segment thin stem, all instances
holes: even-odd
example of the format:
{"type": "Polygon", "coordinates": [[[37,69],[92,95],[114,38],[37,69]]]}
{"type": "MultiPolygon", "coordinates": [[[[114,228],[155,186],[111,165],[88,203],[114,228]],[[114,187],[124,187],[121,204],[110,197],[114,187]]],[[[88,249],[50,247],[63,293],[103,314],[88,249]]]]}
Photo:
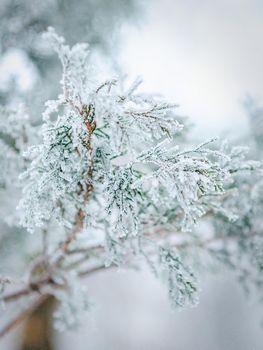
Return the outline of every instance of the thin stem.
{"type": "MultiPolygon", "coordinates": [[[[27,296],[31,294],[36,292],[40,293],[42,288],[49,285],[52,285],[58,288],[61,288],[62,286],[56,283],[50,278],[46,278],[35,282],[34,285],[29,285],[17,291],[3,296],[0,300],[7,303],[7,302],[11,302],[21,298],[22,297],[27,296]]],[[[80,272],[79,272],[78,276],[81,278],[88,275],[104,269],[106,269],[104,264],[99,264],[101,265],[94,266],[84,271],[80,272]]]]}
{"type": "Polygon", "coordinates": [[[51,285],[58,286],[51,278],[46,278],[41,280],[40,280],[33,284],[34,285],[30,284],[29,285],[17,291],[13,292],[9,294],[4,295],[0,300],[1,300],[6,303],[7,302],[11,302],[21,298],[22,297],[30,295],[30,294],[38,292],[39,293],[42,287],[47,285],[51,285]]]}
{"type": "Polygon", "coordinates": [[[76,237],[82,228],[83,224],[84,214],[82,210],[80,209],[77,214],[76,217],[74,229],[72,231],[65,241],[63,242],[61,246],[64,253],[67,253],[68,251],[69,246],[76,238],[76,237]]]}
{"type": "Polygon", "coordinates": [[[49,295],[47,294],[43,295],[42,295],[35,300],[26,310],[24,310],[17,316],[7,324],[0,330],[0,338],[4,336],[10,331],[17,326],[23,321],[40,305],[47,299],[49,295]]]}

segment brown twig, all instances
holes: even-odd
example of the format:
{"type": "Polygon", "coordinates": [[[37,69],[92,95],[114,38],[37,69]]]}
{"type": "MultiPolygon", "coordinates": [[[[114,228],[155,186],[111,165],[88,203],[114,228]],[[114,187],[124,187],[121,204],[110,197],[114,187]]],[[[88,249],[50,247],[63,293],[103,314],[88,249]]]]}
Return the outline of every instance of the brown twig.
{"type": "Polygon", "coordinates": [[[12,292],[9,294],[4,295],[1,299],[4,303],[14,301],[21,298],[22,297],[30,295],[31,293],[35,293],[35,292],[39,293],[42,287],[46,286],[47,285],[58,285],[49,277],[48,277],[35,282],[34,284],[30,284],[25,287],[20,289],[20,290],[13,292],[12,292]]]}
{"type": "Polygon", "coordinates": [[[77,214],[76,217],[74,229],[72,231],[65,241],[63,242],[61,246],[64,253],[67,253],[68,251],[69,245],[75,240],[77,235],[80,231],[83,225],[84,214],[82,210],[80,209],[77,214]]]}
{"type": "Polygon", "coordinates": [[[17,326],[23,321],[40,305],[47,299],[49,295],[47,294],[43,295],[42,295],[35,300],[27,309],[22,311],[18,316],[3,327],[0,331],[0,338],[4,336],[10,331],[17,326]]]}
{"type": "MultiPolygon", "coordinates": [[[[1,299],[2,301],[6,303],[14,301],[21,298],[22,297],[27,296],[33,293],[40,293],[42,288],[46,286],[51,285],[58,287],[58,288],[63,286],[56,284],[52,278],[46,278],[35,282],[33,285],[31,284],[17,291],[4,295],[1,299]]],[[[78,276],[81,278],[90,274],[92,274],[98,271],[105,269],[105,265],[104,264],[100,264],[100,265],[95,266],[88,269],[79,273],[78,276]]]]}

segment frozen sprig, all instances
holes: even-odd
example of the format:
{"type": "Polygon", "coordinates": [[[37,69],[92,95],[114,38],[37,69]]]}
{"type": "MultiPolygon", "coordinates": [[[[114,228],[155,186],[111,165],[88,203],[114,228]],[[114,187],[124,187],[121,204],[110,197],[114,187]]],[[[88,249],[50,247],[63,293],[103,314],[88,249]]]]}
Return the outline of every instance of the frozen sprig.
{"type": "Polygon", "coordinates": [[[197,304],[198,300],[198,286],[197,279],[192,270],[188,266],[184,264],[180,256],[168,248],[168,249],[161,247],[159,251],[160,267],[161,272],[168,286],[169,296],[174,307],[179,307],[181,308],[189,305],[193,306],[197,304]]]}
{"type": "Polygon", "coordinates": [[[198,219],[212,209],[227,214],[223,206],[224,199],[229,183],[233,182],[233,173],[243,170],[250,170],[257,169],[258,163],[245,160],[242,149],[233,148],[229,153],[206,147],[215,142],[214,138],[213,140],[203,143],[194,148],[184,151],[180,151],[176,145],[175,147],[164,141],[149,149],[144,151],[137,156],[137,161],[144,164],[153,164],[155,168],[135,182],[135,186],[141,185],[144,189],[150,183],[154,184],[155,191],[150,191],[151,195],[156,197],[156,193],[161,191],[162,196],[169,197],[176,199],[183,212],[182,228],[190,231],[198,219]]]}
{"type": "Polygon", "coordinates": [[[27,151],[27,156],[33,158],[31,165],[28,169],[22,176],[22,180],[26,180],[27,184],[24,188],[24,195],[20,203],[20,209],[27,214],[23,216],[23,224],[33,232],[34,226],[41,226],[50,219],[52,214],[62,219],[69,208],[77,211],[81,203],[82,199],[78,193],[86,190],[91,180],[88,178],[87,167],[89,155],[86,151],[85,141],[87,134],[84,123],[77,115],[73,116],[69,113],[58,119],[54,122],[48,122],[43,125],[43,144],[32,147],[27,151]],[[71,122],[74,118],[74,123],[71,122]]]}
{"type": "Polygon", "coordinates": [[[135,236],[138,234],[139,227],[139,222],[138,217],[139,213],[139,203],[142,199],[142,194],[140,190],[133,187],[133,184],[139,175],[129,167],[118,168],[120,169],[113,169],[108,177],[105,189],[105,193],[107,200],[107,205],[106,210],[109,216],[113,216],[113,221],[114,229],[119,237],[126,237],[130,235],[135,236]]]}
{"type": "Polygon", "coordinates": [[[195,275],[186,263],[188,247],[194,247],[206,250],[237,269],[243,257],[254,268],[261,272],[262,267],[259,240],[247,245],[242,242],[251,235],[262,236],[262,176],[258,162],[247,161],[247,149],[240,147],[230,147],[213,139],[195,146],[182,146],[182,138],[177,136],[185,131],[179,117],[173,113],[176,106],[157,96],[140,93],[139,88],[142,81],[138,79],[127,88],[120,79],[103,76],[101,66],[96,68],[86,44],[78,44],[70,47],[50,28],[45,35],[62,62],[61,94],[54,101],[47,101],[42,125],[34,129],[34,137],[26,114],[1,110],[1,114],[6,118],[1,121],[0,144],[4,152],[0,156],[2,171],[1,183],[5,184],[19,177],[23,188],[19,209],[22,225],[32,232],[41,226],[43,237],[43,252],[40,260],[44,262],[34,277],[34,289],[47,291],[60,301],[60,306],[55,314],[56,324],[61,329],[77,327],[82,310],[89,310],[91,302],[77,280],[90,272],[117,265],[132,265],[134,257],[143,256],[156,276],[165,276],[173,306],[182,307],[195,304],[197,300],[198,284],[195,275]],[[209,217],[208,225],[213,224],[208,239],[203,232],[198,240],[197,225],[201,218],[209,217]],[[216,249],[211,249],[210,242],[225,242],[216,249]],[[235,247],[225,244],[229,241],[235,241],[235,247]],[[180,253],[179,248],[184,249],[185,255],[180,253]]]}

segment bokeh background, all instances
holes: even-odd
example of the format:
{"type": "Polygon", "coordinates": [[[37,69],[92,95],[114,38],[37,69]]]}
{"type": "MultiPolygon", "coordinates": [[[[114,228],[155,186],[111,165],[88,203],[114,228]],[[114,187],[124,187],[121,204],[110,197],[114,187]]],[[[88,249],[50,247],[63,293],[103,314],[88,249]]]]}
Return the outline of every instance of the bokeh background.
{"type": "MultiPolygon", "coordinates": [[[[105,60],[114,74],[126,74],[133,78],[140,74],[144,79],[143,91],[158,92],[180,105],[178,113],[187,117],[195,126],[190,131],[196,140],[217,135],[235,140],[245,140],[250,124],[247,102],[252,100],[260,106],[263,101],[263,0],[112,0],[47,0],[43,3],[36,0],[0,0],[0,102],[14,104],[22,101],[28,103],[36,124],[40,121],[44,101],[55,96],[59,88],[60,65],[56,58],[39,36],[50,24],[72,44],[78,41],[88,41],[98,62],[105,60]]],[[[247,298],[231,274],[221,269],[217,274],[209,273],[201,277],[202,290],[200,296],[200,303],[196,308],[179,312],[172,312],[164,287],[146,269],[139,273],[133,271],[105,272],[89,278],[85,281],[96,303],[93,311],[83,323],[83,328],[76,332],[56,333],[55,338],[58,350],[84,349],[103,350],[261,350],[263,346],[263,329],[261,325],[263,310],[255,299],[247,298]]],[[[17,350],[21,329],[17,329],[0,342],[0,350],[17,350]]]]}

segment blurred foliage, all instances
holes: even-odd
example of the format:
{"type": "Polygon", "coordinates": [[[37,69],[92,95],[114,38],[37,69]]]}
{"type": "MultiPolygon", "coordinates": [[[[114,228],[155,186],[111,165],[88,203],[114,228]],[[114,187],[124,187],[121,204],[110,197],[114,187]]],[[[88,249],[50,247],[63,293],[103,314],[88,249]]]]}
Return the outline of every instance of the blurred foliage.
{"type": "MultiPolygon", "coordinates": [[[[23,97],[26,101],[30,101],[31,107],[35,107],[32,111],[36,112],[46,99],[56,96],[59,86],[53,82],[59,80],[60,73],[60,67],[48,45],[42,39],[41,34],[51,25],[67,39],[68,43],[83,42],[88,42],[92,49],[107,54],[108,60],[114,62],[121,32],[120,28],[123,23],[127,24],[139,17],[143,6],[135,0],[79,0],[75,1],[67,0],[48,0],[44,1],[34,0],[1,0],[0,5],[0,67],[2,58],[10,52],[19,55],[19,61],[24,60],[24,66],[33,68],[30,73],[36,77],[31,77],[37,84],[31,83],[30,100],[28,96],[28,91],[21,91],[16,81],[17,77],[13,76],[13,81],[9,84],[8,88],[0,86],[0,103],[12,102],[15,96],[23,97]]],[[[13,55],[7,59],[13,59],[13,55]]]]}

